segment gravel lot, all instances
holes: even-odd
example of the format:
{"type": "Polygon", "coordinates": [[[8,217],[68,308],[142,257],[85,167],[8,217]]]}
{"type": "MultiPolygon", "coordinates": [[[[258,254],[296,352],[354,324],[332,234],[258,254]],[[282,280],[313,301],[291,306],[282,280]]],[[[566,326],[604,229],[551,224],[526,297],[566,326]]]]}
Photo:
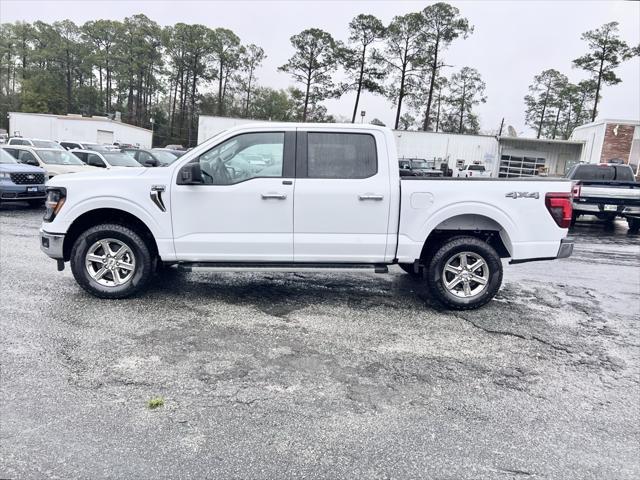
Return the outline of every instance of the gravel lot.
{"type": "Polygon", "coordinates": [[[506,267],[504,285],[496,300],[481,310],[462,313],[440,311],[416,282],[394,267],[392,274],[166,274],[142,297],[118,301],[98,300],[80,290],[68,269],[58,274],[54,263],[39,251],[37,235],[42,211],[4,205],[0,210],[0,478],[92,478],[353,478],[524,479],[529,478],[640,479],[640,250],[640,237],[628,235],[624,222],[606,233],[601,225],[579,224],[573,232],[579,242],[571,259],[506,267]],[[162,396],[165,405],[150,411],[147,400],[162,396]]]}

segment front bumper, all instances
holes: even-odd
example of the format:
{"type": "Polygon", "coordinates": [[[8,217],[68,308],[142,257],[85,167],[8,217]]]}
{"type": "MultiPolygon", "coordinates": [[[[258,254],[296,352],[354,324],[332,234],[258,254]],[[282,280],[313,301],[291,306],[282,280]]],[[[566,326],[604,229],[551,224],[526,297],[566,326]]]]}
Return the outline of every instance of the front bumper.
{"type": "Polygon", "coordinates": [[[46,197],[45,185],[17,185],[7,182],[3,182],[0,185],[0,201],[44,200],[46,197]],[[27,191],[34,188],[37,191],[27,191]]]}
{"type": "Polygon", "coordinates": [[[50,233],[40,229],[40,249],[50,257],[57,260],[64,260],[64,255],[63,249],[65,234],[58,234],[50,233]]]}

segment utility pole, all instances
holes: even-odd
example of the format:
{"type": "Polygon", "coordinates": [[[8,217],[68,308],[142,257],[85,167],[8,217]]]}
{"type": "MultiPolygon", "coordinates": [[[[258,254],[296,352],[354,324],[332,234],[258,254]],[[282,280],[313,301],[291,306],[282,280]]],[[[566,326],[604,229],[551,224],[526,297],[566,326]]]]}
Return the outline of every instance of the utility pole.
{"type": "Polygon", "coordinates": [[[504,117],[503,117],[501,122],[499,130],[498,137],[500,137],[502,133],[504,124],[504,117]]]}

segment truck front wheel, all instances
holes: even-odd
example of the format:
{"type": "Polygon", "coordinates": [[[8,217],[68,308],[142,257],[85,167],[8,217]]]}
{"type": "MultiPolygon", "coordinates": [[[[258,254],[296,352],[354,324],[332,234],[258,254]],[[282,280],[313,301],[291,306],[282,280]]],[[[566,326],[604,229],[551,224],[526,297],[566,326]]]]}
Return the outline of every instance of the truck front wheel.
{"type": "Polygon", "coordinates": [[[440,246],[428,263],[427,270],[427,279],[430,292],[440,303],[449,308],[459,310],[469,310],[477,308],[489,302],[499,290],[503,275],[501,259],[495,250],[487,243],[474,237],[462,237],[451,238],[440,246]]]}
{"type": "Polygon", "coordinates": [[[81,234],[76,240],[72,248],[70,262],[73,275],[80,286],[93,295],[102,298],[123,298],[131,296],[143,288],[151,276],[153,264],[149,248],[141,236],[133,230],[125,226],[117,224],[101,224],[90,228],[81,234]]]}

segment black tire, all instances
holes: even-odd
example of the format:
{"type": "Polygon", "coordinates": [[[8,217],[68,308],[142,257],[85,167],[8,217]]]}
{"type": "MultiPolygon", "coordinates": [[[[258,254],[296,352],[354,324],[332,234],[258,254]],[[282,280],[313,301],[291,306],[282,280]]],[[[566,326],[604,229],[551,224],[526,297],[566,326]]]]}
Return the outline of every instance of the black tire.
{"type": "Polygon", "coordinates": [[[43,207],[45,203],[45,200],[43,199],[37,199],[35,200],[28,200],[28,203],[31,208],[36,208],[43,207]]]}
{"type": "Polygon", "coordinates": [[[628,227],[628,233],[637,234],[640,230],[640,218],[635,218],[627,217],[628,227]]]}
{"type": "Polygon", "coordinates": [[[412,278],[417,279],[422,278],[422,274],[420,273],[416,273],[414,269],[414,265],[413,263],[407,264],[401,263],[403,264],[398,264],[399,267],[412,278]]]}
{"type": "MultiPolygon", "coordinates": [[[[478,308],[489,302],[497,293],[501,285],[503,273],[501,259],[495,249],[485,242],[474,237],[461,236],[452,238],[442,244],[431,258],[427,266],[427,282],[430,293],[435,299],[448,308],[456,310],[469,310],[478,308]],[[447,289],[444,284],[443,271],[447,262],[458,253],[469,252],[483,259],[487,269],[486,275],[488,276],[486,285],[476,294],[467,298],[456,296],[447,289]]],[[[472,285],[480,285],[472,282],[472,285]]],[[[484,270],[479,270],[484,273],[484,270]]]]}
{"type": "Polygon", "coordinates": [[[117,224],[101,224],[90,228],[79,236],[72,247],[70,262],[72,272],[79,285],[88,292],[99,298],[113,299],[130,297],[145,287],[153,272],[153,260],[149,248],[141,236],[129,227],[117,224]],[[135,261],[135,266],[130,278],[123,284],[118,286],[105,286],[100,284],[92,278],[85,264],[85,258],[90,248],[98,241],[104,239],[114,239],[122,242],[132,250],[135,261]]]}
{"type": "Polygon", "coordinates": [[[575,224],[578,219],[580,215],[576,213],[573,213],[570,225],[571,227],[575,226],[575,224]]]}

